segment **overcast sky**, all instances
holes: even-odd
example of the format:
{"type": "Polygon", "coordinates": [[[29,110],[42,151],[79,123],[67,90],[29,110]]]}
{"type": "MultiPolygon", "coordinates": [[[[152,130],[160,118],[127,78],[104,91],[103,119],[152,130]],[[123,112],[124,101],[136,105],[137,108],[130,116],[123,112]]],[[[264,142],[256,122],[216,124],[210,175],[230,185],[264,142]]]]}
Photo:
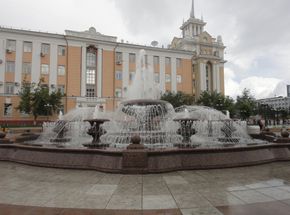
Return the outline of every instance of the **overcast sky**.
{"type": "MultiPolygon", "coordinates": [[[[202,16],[207,23],[205,30],[214,37],[222,35],[224,43],[227,47],[225,57],[227,61],[225,68],[225,76],[226,94],[235,98],[245,88],[249,88],[256,98],[260,98],[277,95],[286,95],[286,84],[290,84],[290,0],[195,0],[195,13],[197,18],[202,16]]],[[[99,33],[117,36],[119,40],[123,39],[132,43],[149,45],[151,41],[156,40],[165,46],[170,43],[173,37],[182,35],[179,29],[183,20],[189,19],[191,0],[69,0],[51,0],[47,1],[35,0],[0,0],[0,25],[36,30],[61,33],[66,29],[82,31],[94,26],[99,33]]]]}

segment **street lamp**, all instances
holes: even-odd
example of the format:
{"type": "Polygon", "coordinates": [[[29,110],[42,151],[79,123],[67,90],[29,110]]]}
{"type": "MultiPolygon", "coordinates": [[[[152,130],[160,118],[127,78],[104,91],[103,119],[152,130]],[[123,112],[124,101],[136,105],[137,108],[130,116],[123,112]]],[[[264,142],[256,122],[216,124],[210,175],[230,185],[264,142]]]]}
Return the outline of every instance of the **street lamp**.
{"type": "Polygon", "coordinates": [[[49,104],[45,104],[44,106],[46,110],[47,117],[47,121],[49,121],[49,113],[50,109],[52,106],[52,105],[48,103],[49,104]]]}

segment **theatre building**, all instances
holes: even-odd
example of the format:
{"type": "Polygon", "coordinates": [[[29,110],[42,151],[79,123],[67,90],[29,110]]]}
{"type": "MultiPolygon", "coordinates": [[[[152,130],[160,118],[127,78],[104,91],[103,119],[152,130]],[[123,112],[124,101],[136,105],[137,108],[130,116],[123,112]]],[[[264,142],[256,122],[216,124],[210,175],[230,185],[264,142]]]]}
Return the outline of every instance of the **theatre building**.
{"type": "Polygon", "coordinates": [[[180,28],[182,32],[182,38],[173,38],[172,43],[165,47],[153,43],[149,46],[142,46],[119,40],[114,36],[110,36],[99,33],[92,27],[85,31],[78,31],[66,30],[64,34],[55,34],[1,27],[0,28],[0,121],[19,120],[30,120],[31,116],[21,113],[16,108],[20,100],[18,94],[23,80],[33,83],[38,83],[41,78],[45,81],[42,83],[52,91],[59,89],[65,96],[63,100],[63,109],[64,113],[77,107],[81,107],[101,105],[106,110],[114,110],[126,94],[126,90],[133,80],[136,69],[141,66],[138,60],[140,49],[146,50],[145,62],[146,66],[154,71],[154,80],[162,92],[170,91],[175,92],[181,91],[188,94],[193,94],[197,99],[202,91],[216,91],[224,94],[224,46],[221,35],[215,38],[205,31],[205,21],[195,18],[194,11],[194,5],[192,5],[190,17],[180,28]]]}

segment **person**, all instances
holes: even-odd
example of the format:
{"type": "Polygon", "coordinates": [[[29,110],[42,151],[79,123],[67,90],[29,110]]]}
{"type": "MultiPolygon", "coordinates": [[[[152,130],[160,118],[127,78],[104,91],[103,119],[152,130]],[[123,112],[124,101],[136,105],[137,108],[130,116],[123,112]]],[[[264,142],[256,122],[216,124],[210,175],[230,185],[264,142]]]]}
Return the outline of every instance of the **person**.
{"type": "Polygon", "coordinates": [[[260,126],[260,131],[264,130],[264,124],[260,118],[258,121],[259,128],[260,126]]]}

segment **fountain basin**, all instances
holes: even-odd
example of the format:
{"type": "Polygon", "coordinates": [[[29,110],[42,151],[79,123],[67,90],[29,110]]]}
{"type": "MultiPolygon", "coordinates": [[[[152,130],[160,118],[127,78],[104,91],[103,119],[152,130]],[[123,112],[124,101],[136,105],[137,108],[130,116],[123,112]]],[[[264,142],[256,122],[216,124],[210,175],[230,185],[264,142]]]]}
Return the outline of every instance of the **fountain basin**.
{"type": "Polygon", "coordinates": [[[183,149],[171,148],[159,150],[157,149],[152,150],[144,149],[128,150],[108,149],[104,150],[100,149],[78,149],[56,148],[50,148],[35,146],[26,146],[17,144],[9,145],[4,144],[0,146],[0,161],[9,161],[38,166],[47,167],[78,169],[87,169],[115,173],[155,173],[184,170],[237,167],[261,164],[276,161],[290,161],[290,144],[272,144],[242,147],[210,148],[188,148],[183,149]]]}

